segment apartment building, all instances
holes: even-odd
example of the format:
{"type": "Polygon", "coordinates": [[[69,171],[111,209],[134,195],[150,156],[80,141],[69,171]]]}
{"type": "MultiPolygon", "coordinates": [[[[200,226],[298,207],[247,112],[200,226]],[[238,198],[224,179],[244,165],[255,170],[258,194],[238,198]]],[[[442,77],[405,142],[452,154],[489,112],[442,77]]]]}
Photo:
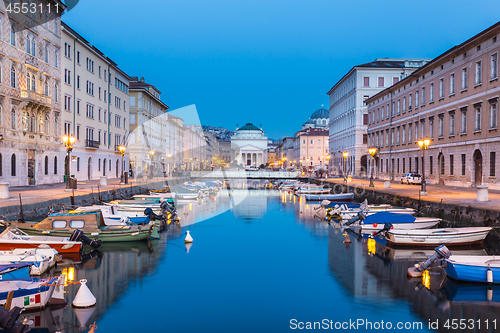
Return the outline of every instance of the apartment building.
{"type": "MultiPolygon", "coordinates": [[[[310,171],[322,169],[328,169],[327,160],[329,141],[329,132],[322,128],[307,128],[296,133],[295,132],[294,162],[297,161],[297,165],[300,165],[304,169],[310,171]]],[[[292,162],[288,161],[289,165],[292,162]]]]}
{"type": "MultiPolygon", "coordinates": [[[[60,13],[47,13],[43,22],[35,22],[35,15],[18,13],[15,18],[7,16],[4,2],[0,2],[0,182],[7,182],[12,186],[35,185],[62,182],[64,170],[63,166],[65,153],[61,138],[62,119],[61,76],[61,28],[60,13]]],[[[49,1],[38,0],[39,4],[44,7],[49,4],[49,1]]],[[[61,1],[54,1],[61,9],[66,7],[61,1]]]]}
{"type": "Polygon", "coordinates": [[[368,127],[369,145],[378,148],[378,154],[375,159],[375,172],[377,177],[390,177],[396,179],[410,171],[422,173],[424,166],[427,182],[458,186],[476,186],[484,183],[499,188],[499,175],[496,169],[498,159],[500,138],[498,130],[498,99],[500,88],[498,80],[498,63],[500,23],[499,22],[460,44],[448,50],[397,83],[366,100],[368,107],[368,127]],[[422,139],[431,139],[430,145],[425,153],[425,161],[417,142],[422,139]]]}
{"type": "Polygon", "coordinates": [[[153,85],[145,82],[144,78],[133,77],[130,83],[130,109],[129,120],[131,133],[128,148],[129,146],[131,166],[134,174],[138,175],[144,172],[156,174],[161,174],[165,171],[169,171],[169,163],[173,163],[172,158],[172,154],[169,149],[170,141],[170,135],[167,111],[169,108],[165,103],[161,101],[161,92],[153,85]]]}
{"type": "Polygon", "coordinates": [[[66,24],[62,22],[61,47],[61,73],[62,77],[61,88],[61,116],[62,128],[61,135],[73,135],[76,139],[71,155],[70,172],[79,180],[97,179],[102,176],[109,178],[119,178],[123,170],[128,173],[129,157],[128,148],[123,159],[125,164],[121,165],[121,154],[118,150],[119,145],[126,145],[129,132],[129,85],[130,77],[125,73],[108,57],[73,29],[66,24]]]}
{"type": "Polygon", "coordinates": [[[375,94],[396,83],[416,69],[429,61],[425,59],[398,59],[378,58],[371,62],[355,66],[336,83],[328,92],[330,104],[329,109],[329,151],[331,156],[330,163],[332,172],[340,172],[343,168],[344,160],[341,153],[347,151],[349,154],[346,169],[350,175],[366,176],[367,160],[367,109],[364,101],[375,94]]]}

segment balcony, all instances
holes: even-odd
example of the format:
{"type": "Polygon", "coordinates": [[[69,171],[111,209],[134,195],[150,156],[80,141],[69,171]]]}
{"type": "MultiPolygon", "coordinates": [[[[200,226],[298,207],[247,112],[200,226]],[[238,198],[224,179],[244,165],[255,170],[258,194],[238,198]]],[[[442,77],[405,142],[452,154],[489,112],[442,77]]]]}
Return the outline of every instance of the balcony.
{"type": "Polygon", "coordinates": [[[40,94],[30,90],[21,90],[21,92],[20,96],[23,102],[32,102],[36,104],[52,105],[51,104],[51,98],[47,96],[40,94]]]}
{"type": "Polygon", "coordinates": [[[87,148],[91,148],[98,149],[100,145],[100,143],[99,141],[91,140],[87,139],[85,142],[85,147],[87,148]]]}

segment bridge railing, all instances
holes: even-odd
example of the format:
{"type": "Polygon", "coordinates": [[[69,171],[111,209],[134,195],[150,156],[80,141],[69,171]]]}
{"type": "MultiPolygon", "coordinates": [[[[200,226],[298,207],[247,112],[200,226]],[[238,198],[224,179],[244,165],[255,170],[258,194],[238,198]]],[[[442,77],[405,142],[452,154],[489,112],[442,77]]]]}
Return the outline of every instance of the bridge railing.
{"type": "Polygon", "coordinates": [[[248,178],[275,179],[296,178],[301,172],[275,171],[253,171],[235,170],[227,171],[215,170],[213,171],[195,171],[191,172],[191,177],[196,178],[248,178]]]}

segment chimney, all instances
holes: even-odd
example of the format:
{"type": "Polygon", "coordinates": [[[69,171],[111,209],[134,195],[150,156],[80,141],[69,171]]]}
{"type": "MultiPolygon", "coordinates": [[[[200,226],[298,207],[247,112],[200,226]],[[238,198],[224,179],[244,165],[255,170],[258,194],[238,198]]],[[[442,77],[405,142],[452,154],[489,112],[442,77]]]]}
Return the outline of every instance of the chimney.
{"type": "Polygon", "coordinates": [[[137,82],[138,81],[138,77],[131,77],[131,81],[133,82],[137,82]]]}
{"type": "Polygon", "coordinates": [[[141,77],[140,80],[141,82],[145,82],[145,78],[143,77],[141,77]]]}

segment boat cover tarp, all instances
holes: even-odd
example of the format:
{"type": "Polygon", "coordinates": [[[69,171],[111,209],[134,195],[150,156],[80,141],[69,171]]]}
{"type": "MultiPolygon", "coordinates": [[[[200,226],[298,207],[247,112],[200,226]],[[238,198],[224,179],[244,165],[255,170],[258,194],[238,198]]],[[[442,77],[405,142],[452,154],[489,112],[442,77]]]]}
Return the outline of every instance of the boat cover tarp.
{"type": "Polygon", "coordinates": [[[360,206],[360,204],[358,203],[349,202],[345,202],[335,201],[337,202],[332,202],[328,205],[325,207],[330,208],[335,208],[335,206],[345,205],[349,208],[359,208],[360,206]]]}
{"type": "Polygon", "coordinates": [[[377,212],[377,213],[370,215],[364,220],[363,219],[363,224],[372,224],[374,223],[383,224],[387,222],[394,224],[397,223],[411,223],[415,222],[416,218],[410,214],[402,214],[387,212],[377,212]]]}
{"type": "Polygon", "coordinates": [[[0,267],[0,274],[8,270],[16,268],[18,269],[26,266],[30,266],[31,264],[32,263],[23,262],[21,263],[17,263],[1,264],[0,267]]]}

